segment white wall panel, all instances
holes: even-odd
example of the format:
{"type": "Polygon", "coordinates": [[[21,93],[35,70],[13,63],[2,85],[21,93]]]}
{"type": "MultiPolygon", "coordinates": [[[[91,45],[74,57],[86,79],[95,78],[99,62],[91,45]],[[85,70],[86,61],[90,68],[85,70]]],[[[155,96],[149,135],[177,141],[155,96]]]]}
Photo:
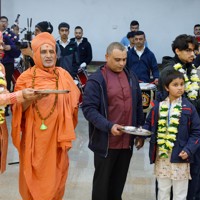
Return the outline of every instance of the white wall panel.
{"type": "Polygon", "coordinates": [[[200,0],[123,0],[55,0],[6,0],[2,0],[2,15],[6,15],[9,19],[11,26],[19,12],[20,16],[20,28],[26,27],[27,17],[33,17],[33,27],[38,21],[48,20],[53,24],[54,28],[53,34],[57,39],[58,35],[57,27],[60,22],[64,21],[69,23],[71,27],[70,37],[73,37],[73,30],[75,26],[79,25],[83,27],[84,31],[84,36],[88,38],[92,45],[94,57],[93,60],[99,60],[104,61],[105,50],[109,43],[113,41],[120,41],[123,36],[126,35],[129,30],[129,25],[131,20],[135,19],[140,22],[140,29],[146,33],[149,48],[154,52],[159,63],[163,55],[173,55],[171,48],[171,43],[176,36],[183,33],[193,34],[193,25],[200,22],[199,12],[200,4],[200,0]]]}

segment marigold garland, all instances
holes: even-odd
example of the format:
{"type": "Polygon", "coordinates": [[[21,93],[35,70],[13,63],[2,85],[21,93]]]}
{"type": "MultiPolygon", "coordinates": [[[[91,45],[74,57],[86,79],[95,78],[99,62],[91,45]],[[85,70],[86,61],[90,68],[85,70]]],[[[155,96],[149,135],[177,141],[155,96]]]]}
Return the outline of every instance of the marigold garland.
{"type": "Polygon", "coordinates": [[[173,148],[174,144],[174,143],[176,140],[176,135],[178,132],[179,119],[181,114],[182,109],[181,102],[176,103],[175,105],[171,105],[172,107],[169,112],[169,106],[166,100],[160,103],[159,114],[160,112],[160,114],[158,122],[157,138],[157,142],[159,150],[159,157],[164,158],[168,158],[169,152],[171,152],[173,148]],[[169,120],[169,125],[168,122],[168,116],[170,113],[169,120]]]}
{"type": "MultiPolygon", "coordinates": [[[[2,67],[0,64],[0,94],[3,93],[5,89],[7,84],[6,83],[5,76],[2,71],[2,67]]],[[[5,106],[0,106],[0,124],[3,124],[5,120],[4,114],[5,112],[5,108],[6,104],[5,106]]]]}
{"type": "Polygon", "coordinates": [[[199,87],[198,82],[200,82],[200,80],[197,74],[197,71],[194,65],[192,65],[193,69],[191,71],[190,79],[187,75],[185,70],[183,69],[181,64],[179,63],[178,63],[173,66],[175,70],[179,71],[184,74],[185,84],[185,92],[187,93],[187,97],[192,100],[196,99],[198,95],[198,93],[199,87]]]}

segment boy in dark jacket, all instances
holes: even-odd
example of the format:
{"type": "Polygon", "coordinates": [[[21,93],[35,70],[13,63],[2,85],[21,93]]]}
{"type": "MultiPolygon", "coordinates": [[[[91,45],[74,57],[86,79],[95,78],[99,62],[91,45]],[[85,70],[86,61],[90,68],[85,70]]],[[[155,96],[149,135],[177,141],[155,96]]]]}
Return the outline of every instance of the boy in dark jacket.
{"type": "Polygon", "coordinates": [[[77,76],[79,65],[80,64],[79,61],[78,57],[77,46],[75,42],[68,39],[69,31],[70,27],[68,23],[63,22],[59,24],[58,29],[60,36],[60,40],[57,40],[57,44],[56,48],[57,52],[57,61],[56,65],[59,66],[60,66],[69,72],[71,76],[75,79],[76,75],[77,76]]]}
{"type": "MultiPolygon", "coordinates": [[[[198,44],[194,36],[183,34],[176,37],[172,44],[172,49],[175,55],[176,56],[172,57],[167,56],[163,57],[162,69],[160,73],[159,84],[159,88],[158,88],[160,92],[157,94],[157,98],[161,100],[163,100],[166,98],[167,94],[164,89],[163,86],[162,82],[169,70],[172,70],[175,64],[181,64],[187,75],[190,78],[192,74],[192,70],[196,68],[192,65],[192,63],[195,55],[194,52],[198,48],[198,44]]],[[[189,186],[187,200],[195,199],[196,200],[200,200],[200,147],[194,157],[194,163],[191,164],[191,172],[192,180],[189,181],[189,186]]],[[[200,100],[199,91],[197,94],[197,98],[189,98],[187,94],[188,99],[195,107],[199,115],[200,115],[200,100]]]]}
{"type": "Polygon", "coordinates": [[[199,139],[200,141],[200,120],[197,112],[195,108],[186,98],[182,97],[184,93],[184,74],[174,69],[167,71],[165,78],[162,81],[163,87],[169,95],[163,101],[154,101],[154,106],[149,115],[143,128],[153,132],[151,136],[149,153],[150,159],[150,163],[155,163],[154,171],[158,182],[158,200],[170,199],[171,185],[173,188],[173,199],[179,199],[183,200],[186,199],[188,188],[188,182],[190,178],[190,163],[194,163],[194,154],[200,146],[199,139]]]}

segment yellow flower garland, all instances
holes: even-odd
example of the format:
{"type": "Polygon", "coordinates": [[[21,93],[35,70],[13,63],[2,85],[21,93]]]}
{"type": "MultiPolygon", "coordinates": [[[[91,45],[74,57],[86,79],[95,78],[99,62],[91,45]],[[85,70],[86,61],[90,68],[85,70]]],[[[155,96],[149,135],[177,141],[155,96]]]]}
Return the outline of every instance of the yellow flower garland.
{"type": "MultiPolygon", "coordinates": [[[[5,76],[2,71],[2,67],[0,64],[0,93],[3,93],[4,89],[5,91],[6,85],[7,85],[5,80],[5,76]]],[[[5,106],[0,106],[0,124],[3,124],[5,120],[4,114],[5,112],[5,106]]]]}
{"type": "Polygon", "coordinates": [[[197,71],[194,65],[192,65],[193,69],[192,68],[191,73],[190,80],[188,77],[185,70],[183,69],[181,64],[179,63],[178,63],[173,66],[175,70],[179,71],[184,74],[185,84],[185,90],[187,94],[187,97],[192,100],[193,100],[197,98],[198,94],[199,87],[198,82],[200,82],[200,80],[197,74],[197,71]]]}
{"type": "Polygon", "coordinates": [[[168,158],[169,152],[171,152],[173,148],[174,144],[174,143],[176,140],[176,135],[178,132],[179,118],[181,114],[182,108],[181,101],[174,105],[173,104],[171,110],[170,108],[169,124],[167,123],[168,119],[169,111],[169,106],[166,100],[160,103],[159,114],[160,114],[158,122],[157,138],[157,142],[159,151],[159,156],[162,158],[168,158]]]}

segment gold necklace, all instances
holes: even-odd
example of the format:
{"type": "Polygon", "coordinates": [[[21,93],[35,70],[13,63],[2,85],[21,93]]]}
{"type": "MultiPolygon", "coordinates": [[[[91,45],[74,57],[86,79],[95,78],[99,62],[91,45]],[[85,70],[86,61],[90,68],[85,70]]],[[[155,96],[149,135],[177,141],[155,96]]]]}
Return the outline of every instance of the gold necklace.
{"type": "MultiPolygon", "coordinates": [[[[46,130],[48,128],[45,124],[44,121],[50,117],[53,113],[55,109],[58,99],[58,94],[55,94],[55,98],[54,103],[49,113],[46,117],[42,117],[42,116],[38,108],[37,101],[36,99],[35,105],[36,111],[39,117],[42,121],[42,123],[40,127],[40,130],[46,130]]],[[[35,67],[33,72],[32,87],[34,89],[35,82],[36,72],[36,67],[35,67]]],[[[56,73],[56,69],[53,70],[53,71],[55,75],[56,81],[56,90],[58,90],[58,74],[56,73]]]]}
{"type": "MultiPolygon", "coordinates": [[[[0,94],[3,93],[4,93],[6,87],[6,83],[5,76],[3,72],[3,69],[0,62],[0,94]]],[[[3,105],[1,106],[0,107],[0,124],[3,124],[5,121],[5,106],[7,105],[3,105]]]]}

